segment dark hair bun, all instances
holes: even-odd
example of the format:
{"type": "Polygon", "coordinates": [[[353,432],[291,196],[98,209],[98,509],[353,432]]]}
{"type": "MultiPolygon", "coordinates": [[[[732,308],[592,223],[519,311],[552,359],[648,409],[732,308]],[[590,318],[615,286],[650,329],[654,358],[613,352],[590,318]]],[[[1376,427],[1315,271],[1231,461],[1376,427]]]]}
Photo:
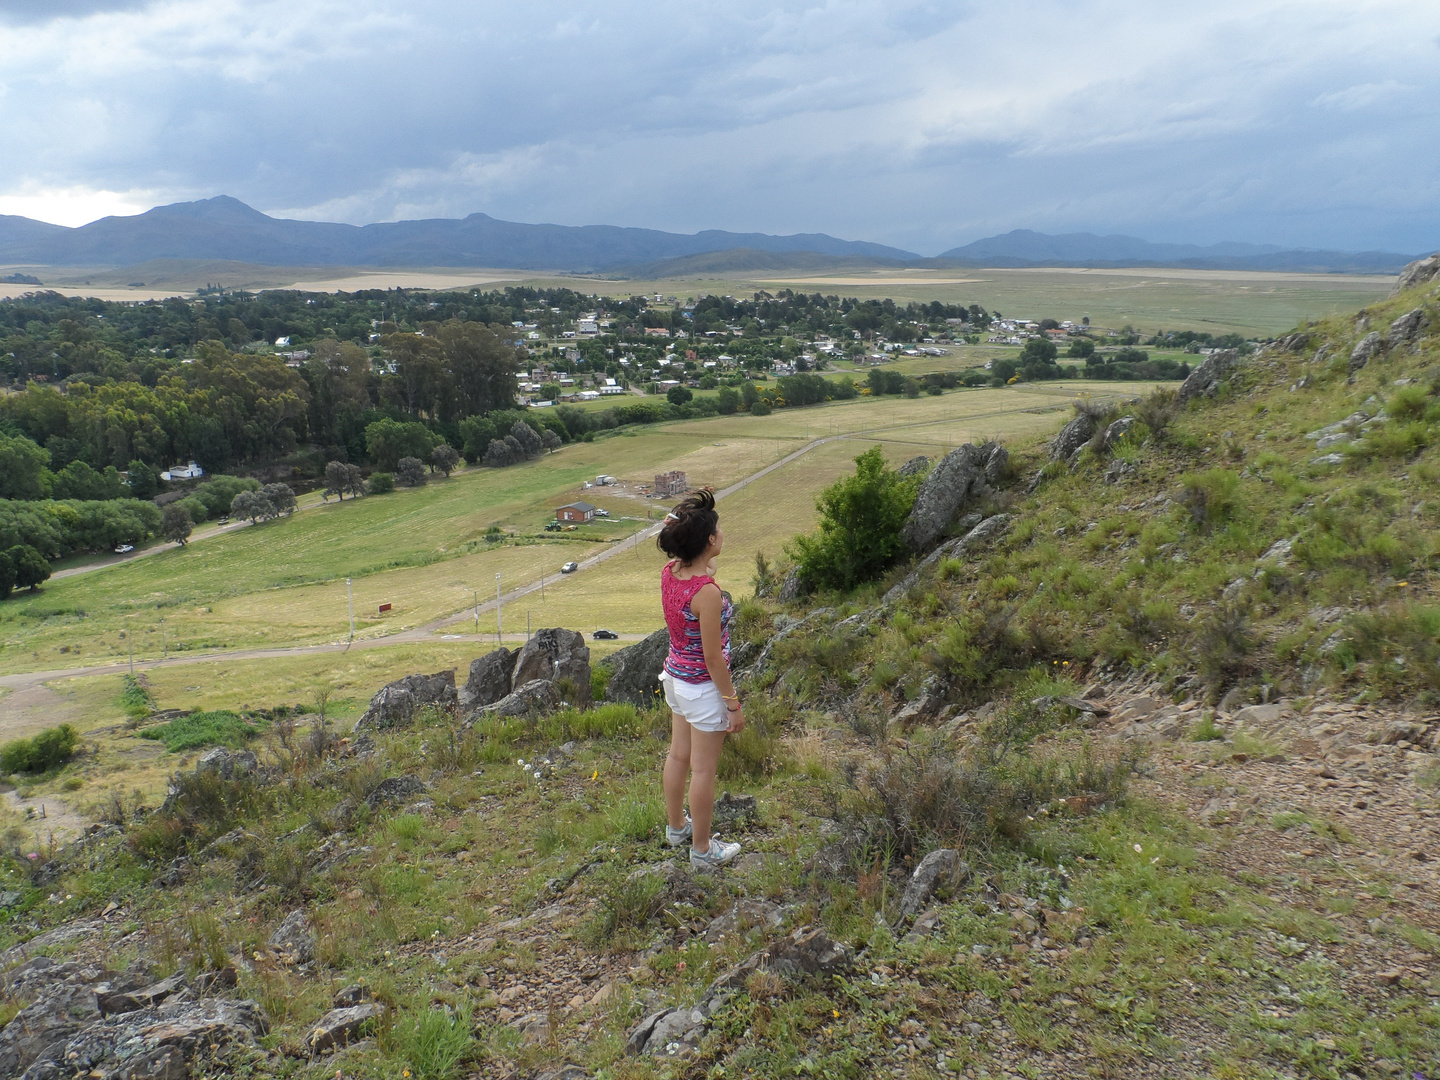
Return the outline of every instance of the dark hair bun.
{"type": "Polygon", "coordinates": [[[667,515],[666,520],[657,538],[657,545],[664,553],[685,563],[691,562],[705,551],[718,526],[718,514],[715,509],[715,498],[712,490],[707,487],[689,495],[667,515]]]}

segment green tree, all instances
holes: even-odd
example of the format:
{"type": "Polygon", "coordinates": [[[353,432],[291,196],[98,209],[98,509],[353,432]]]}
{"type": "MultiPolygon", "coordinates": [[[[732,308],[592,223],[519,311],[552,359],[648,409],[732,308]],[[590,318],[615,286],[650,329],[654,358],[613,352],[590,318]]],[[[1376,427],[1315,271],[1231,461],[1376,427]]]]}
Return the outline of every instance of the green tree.
{"type": "Polygon", "coordinates": [[[50,453],[32,440],[23,436],[9,436],[0,431],[0,498],[30,500],[44,499],[47,495],[46,484],[50,453]]]}
{"type": "Polygon", "coordinates": [[[441,472],[448,478],[453,470],[458,466],[460,455],[455,449],[446,443],[441,443],[431,452],[430,459],[432,469],[441,472]]]}
{"type": "Polygon", "coordinates": [[[683,385],[676,385],[668,389],[666,393],[667,400],[673,405],[678,406],[684,405],[688,403],[692,400],[694,395],[690,388],[683,385]]]}
{"type": "Polygon", "coordinates": [[[920,476],[902,477],[886,465],[881,449],[877,445],[855,459],[856,474],[838,480],[821,493],[816,504],[820,517],[815,532],[795,538],[789,549],[803,580],[813,586],[848,590],[880,573],[905,552],[900,530],[914,503],[920,476]]]}
{"type": "Polygon", "coordinates": [[[397,465],[396,478],[397,482],[403,486],[414,487],[423,486],[427,481],[424,464],[419,458],[406,456],[400,459],[397,465]]]}
{"type": "Polygon", "coordinates": [[[368,494],[383,494],[393,492],[395,487],[395,479],[392,474],[384,472],[376,472],[369,477],[368,488],[368,494]]]}
{"type": "Polygon", "coordinates": [[[130,496],[139,499],[152,499],[159,492],[159,476],[157,471],[138,459],[132,459],[126,467],[130,496]]]}
{"type": "Polygon", "coordinates": [[[1095,343],[1087,338],[1078,338],[1071,343],[1067,351],[1067,356],[1074,358],[1089,358],[1095,354],[1095,343]]]}
{"type": "Polygon", "coordinates": [[[419,422],[402,423],[388,418],[369,424],[365,429],[366,450],[381,470],[394,471],[401,457],[428,458],[433,449],[441,440],[419,422]]]}
{"type": "Polygon", "coordinates": [[[193,522],[185,507],[177,502],[164,507],[162,519],[161,534],[165,540],[185,546],[193,530],[193,522]]]}
{"type": "Polygon", "coordinates": [[[1028,362],[1035,361],[1046,364],[1053,363],[1058,355],[1058,349],[1055,343],[1047,337],[1036,337],[1027,339],[1021,352],[1020,359],[1021,366],[1025,366],[1028,362]]]}
{"type": "Polygon", "coordinates": [[[719,388],[716,398],[717,405],[719,413],[723,415],[731,415],[737,412],[740,404],[740,396],[738,392],[729,386],[719,388]]]}
{"type": "Polygon", "coordinates": [[[0,550],[0,600],[7,599],[14,590],[16,579],[16,573],[14,565],[6,551],[0,550]]]}
{"type": "Polygon", "coordinates": [[[7,554],[15,574],[15,588],[28,588],[32,591],[49,578],[51,573],[49,564],[41,552],[28,545],[18,545],[11,548],[7,554]]]}

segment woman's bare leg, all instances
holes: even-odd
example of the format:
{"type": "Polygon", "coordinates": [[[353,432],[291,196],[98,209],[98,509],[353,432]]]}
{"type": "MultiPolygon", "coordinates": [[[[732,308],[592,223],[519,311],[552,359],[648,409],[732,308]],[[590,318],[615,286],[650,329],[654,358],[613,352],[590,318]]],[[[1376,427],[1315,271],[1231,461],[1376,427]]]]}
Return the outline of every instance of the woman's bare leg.
{"type": "Polygon", "coordinates": [[[727,732],[707,732],[693,729],[691,737],[690,760],[691,769],[690,806],[694,830],[692,849],[702,852],[709,850],[717,764],[727,732]]]}
{"type": "Polygon", "coordinates": [[[691,767],[692,741],[691,737],[692,727],[683,716],[672,712],[672,739],[663,772],[663,787],[668,823],[672,829],[683,829],[685,822],[684,805],[686,777],[691,767]]]}

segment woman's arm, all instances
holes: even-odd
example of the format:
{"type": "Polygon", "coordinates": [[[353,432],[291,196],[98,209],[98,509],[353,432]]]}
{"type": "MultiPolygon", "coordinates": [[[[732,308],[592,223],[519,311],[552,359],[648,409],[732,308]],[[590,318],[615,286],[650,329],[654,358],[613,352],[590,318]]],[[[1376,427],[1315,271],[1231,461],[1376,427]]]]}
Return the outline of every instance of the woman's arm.
{"type": "Polygon", "coordinates": [[[708,582],[692,598],[690,605],[700,624],[702,648],[708,672],[725,701],[731,721],[731,732],[737,732],[744,727],[743,714],[738,711],[739,704],[723,649],[723,632],[721,620],[723,602],[719,586],[708,582]]]}

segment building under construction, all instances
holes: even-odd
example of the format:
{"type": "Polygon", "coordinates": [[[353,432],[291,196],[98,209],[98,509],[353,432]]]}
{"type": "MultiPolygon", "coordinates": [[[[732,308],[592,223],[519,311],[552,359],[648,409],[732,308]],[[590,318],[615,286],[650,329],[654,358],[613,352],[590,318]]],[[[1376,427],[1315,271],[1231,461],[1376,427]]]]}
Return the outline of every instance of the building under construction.
{"type": "Polygon", "coordinates": [[[689,490],[686,472],[678,470],[667,472],[654,476],[653,494],[658,497],[668,497],[685,494],[689,490]]]}

